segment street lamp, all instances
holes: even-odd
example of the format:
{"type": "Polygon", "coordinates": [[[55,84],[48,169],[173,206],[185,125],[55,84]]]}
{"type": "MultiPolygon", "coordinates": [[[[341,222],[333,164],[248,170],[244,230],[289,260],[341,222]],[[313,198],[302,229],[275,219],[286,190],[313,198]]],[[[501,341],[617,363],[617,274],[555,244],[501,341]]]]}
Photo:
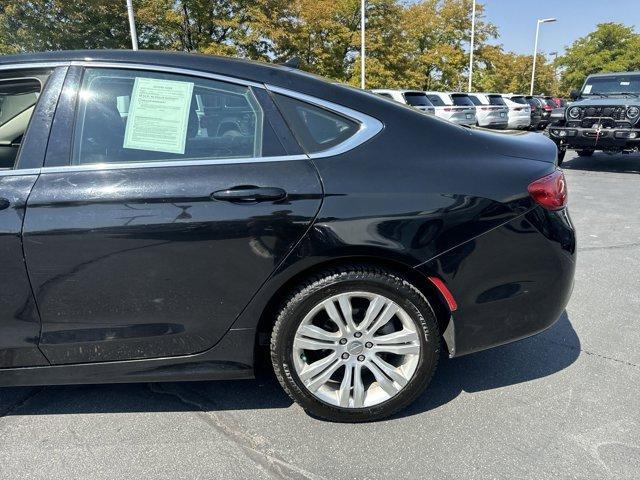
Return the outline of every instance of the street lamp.
{"type": "Polygon", "coordinates": [[[549,18],[545,19],[537,19],[535,43],[534,45],[533,64],[531,82],[530,95],[533,95],[534,89],[535,72],[536,66],[537,54],[537,50],[540,24],[544,23],[548,23],[555,22],[557,18],[549,18]]]}
{"type": "Polygon", "coordinates": [[[129,22],[131,39],[132,43],[132,47],[133,51],[138,50],[138,45],[136,29],[135,23],[134,12],[132,2],[132,0],[127,0],[127,7],[129,22]]]}
{"type": "Polygon", "coordinates": [[[361,0],[361,61],[361,89],[365,89],[365,27],[366,13],[365,15],[366,0],[361,0]]]}
{"type": "Polygon", "coordinates": [[[477,1],[473,0],[472,13],[471,35],[470,46],[469,74],[468,85],[468,92],[470,93],[472,90],[473,61],[474,50],[475,30],[476,5],[476,2],[477,1]]]}

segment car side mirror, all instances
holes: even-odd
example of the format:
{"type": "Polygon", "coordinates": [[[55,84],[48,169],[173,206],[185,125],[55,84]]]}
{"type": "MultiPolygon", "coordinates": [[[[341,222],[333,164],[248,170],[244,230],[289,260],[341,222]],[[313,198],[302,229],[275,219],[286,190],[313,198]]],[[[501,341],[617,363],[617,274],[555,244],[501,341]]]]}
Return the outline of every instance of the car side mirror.
{"type": "Polygon", "coordinates": [[[578,90],[572,90],[570,93],[570,98],[575,101],[579,99],[581,95],[581,92],[578,90]]]}

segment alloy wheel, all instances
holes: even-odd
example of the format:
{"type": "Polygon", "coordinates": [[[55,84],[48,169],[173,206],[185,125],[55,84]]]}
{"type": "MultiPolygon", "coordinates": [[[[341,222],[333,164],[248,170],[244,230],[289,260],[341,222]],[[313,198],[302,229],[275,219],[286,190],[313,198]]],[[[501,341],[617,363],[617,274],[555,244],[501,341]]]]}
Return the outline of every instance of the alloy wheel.
{"type": "Polygon", "coordinates": [[[415,323],[407,312],[391,299],[373,292],[358,291],[339,294],[323,300],[311,309],[297,328],[293,343],[293,364],[301,382],[312,395],[326,403],[344,408],[362,408],[380,404],[395,396],[407,385],[416,371],[420,356],[420,334],[415,323]]]}

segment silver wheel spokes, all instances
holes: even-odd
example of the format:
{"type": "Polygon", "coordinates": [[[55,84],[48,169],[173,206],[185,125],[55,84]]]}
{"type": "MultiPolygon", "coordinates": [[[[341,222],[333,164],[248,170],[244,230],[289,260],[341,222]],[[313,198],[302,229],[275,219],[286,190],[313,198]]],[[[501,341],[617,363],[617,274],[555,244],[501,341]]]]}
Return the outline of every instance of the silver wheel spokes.
{"type": "Polygon", "coordinates": [[[349,292],[332,297],[315,306],[305,317],[298,328],[293,343],[294,366],[301,381],[312,394],[325,402],[345,408],[360,408],[379,404],[394,396],[409,382],[417,367],[420,351],[420,338],[414,323],[408,314],[393,301],[383,296],[368,292],[349,292]]]}

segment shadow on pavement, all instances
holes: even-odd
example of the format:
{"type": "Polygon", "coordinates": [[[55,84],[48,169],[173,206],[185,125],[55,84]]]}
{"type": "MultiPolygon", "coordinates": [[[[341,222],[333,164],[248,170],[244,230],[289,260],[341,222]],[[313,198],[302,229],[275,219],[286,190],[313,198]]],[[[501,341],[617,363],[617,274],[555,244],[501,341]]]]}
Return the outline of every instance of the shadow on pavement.
{"type": "MultiPolygon", "coordinates": [[[[191,411],[212,411],[289,408],[293,402],[280,387],[273,375],[255,380],[142,384],[59,386],[28,388],[0,388],[0,415],[33,415],[191,411]]],[[[462,391],[475,392],[497,388],[551,375],[571,365],[580,353],[580,342],[565,312],[552,328],[536,336],[508,345],[452,360],[443,358],[431,385],[415,403],[399,415],[404,416],[419,414],[436,408],[456,398],[462,391]]]]}
{"type": "Polygon", "coordinates": [[[640,173],[640,155],[636,154],[621,154],[611,155],[597,151],[592,157],[577,157],[568,159],[563,163],[561,168],[568,170],[576,170],[602,172],[615,173],[640,173]]]}
{"type": "Polygon", "coordinates": [[[525,382],[551,375],[566,368],[576,360],[580,353],[580,341],[565,311],[557,322],[549,329],[537,335],[503,346],[454,359],[442,358],[437,372],[430,386],[416,402],[399,415],[408,416],[431,410],[449,402],[455,398],[462,392],[475,392],[488,390],[525,382]]]}

